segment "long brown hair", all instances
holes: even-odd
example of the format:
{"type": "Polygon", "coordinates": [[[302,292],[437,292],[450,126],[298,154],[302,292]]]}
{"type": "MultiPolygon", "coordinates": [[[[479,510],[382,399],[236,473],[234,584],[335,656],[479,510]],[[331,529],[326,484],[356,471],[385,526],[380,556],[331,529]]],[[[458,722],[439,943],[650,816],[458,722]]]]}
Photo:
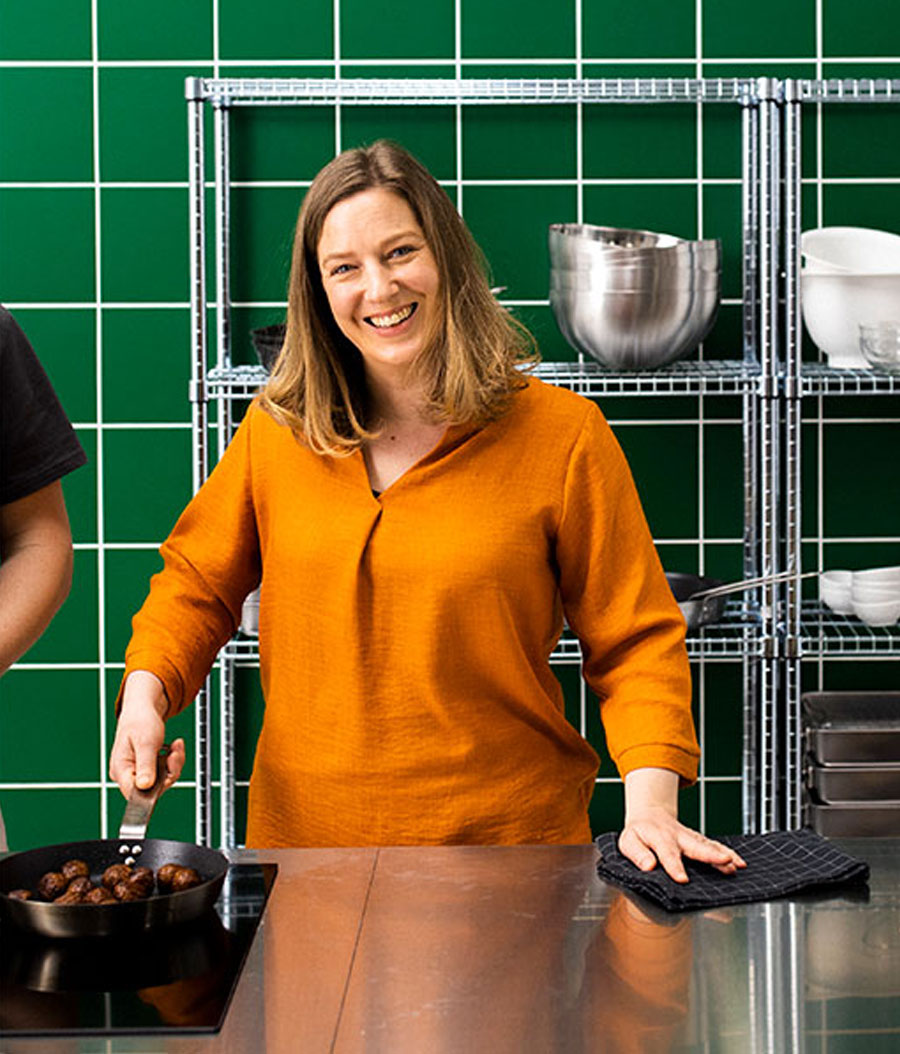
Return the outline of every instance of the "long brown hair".
{"type": "Polygon", "coordinates": [[[316,252],[327,213],[339,202],[365,190],[381,187],[399,195],[410,205],[437,264],[440,277],[439,332],[415,364],[428,395],[428,409],[437,422],[482,425],[503,414],[513,393],[525,383],[517,366],[538,360],[533,336],[499,304],[490,290],[487,265],[481,252],[448,196],[423,165],[399,145],[382,139],[369,146],[345,151],[323,168],[313,180],[300,209],[294,237],[285,343],[259,399],[261,406],[321,454],[348,455],[374,434],[367,429],[364,372],[359,351],[340,331],[333,318],[322,283],[316,252]]]}

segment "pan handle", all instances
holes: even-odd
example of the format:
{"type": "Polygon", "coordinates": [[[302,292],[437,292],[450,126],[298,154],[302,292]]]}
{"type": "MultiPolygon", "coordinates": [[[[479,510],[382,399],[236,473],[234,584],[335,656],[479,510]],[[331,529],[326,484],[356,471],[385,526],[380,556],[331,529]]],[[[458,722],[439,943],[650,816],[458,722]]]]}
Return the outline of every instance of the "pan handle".
{"type": "Polygon", "coordinates": [[[131,791],[119,829],[119,838],[125,841],[144,840],[152,812],[164,786],[167,774],[167,760],[171,747],[166,744],[160,750],[157,757],[157,775],[154,784],[148,789],[139,789],[135,786],[131,791]]]}
{"type": "Polygon", "coordinates": [[[687,600],[700,600],[745,590],[761,585],[797,579],[803,579],[813,577],[821,573],[817,571],[798,573],[790,571],[727,584],[694,593],[687,600]]]}

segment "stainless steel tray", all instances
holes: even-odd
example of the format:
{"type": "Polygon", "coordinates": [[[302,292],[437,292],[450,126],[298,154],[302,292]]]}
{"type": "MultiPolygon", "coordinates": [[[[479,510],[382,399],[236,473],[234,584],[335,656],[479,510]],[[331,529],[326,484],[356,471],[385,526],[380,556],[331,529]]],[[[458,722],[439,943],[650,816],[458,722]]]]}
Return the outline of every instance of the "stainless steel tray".
{"type": "Polygon", "coordinates": [[[874,762],[900,763],[900,692],[823,692],[804,694],[801,698],[802,712],[808,750],[820,764],[844,764],[874,762]]]}
{"type": "Polygon", "coordinates": [[[872,764],[823,766],[812,764],[807,768],[807,785],[822,803],[900,801],[900,764],[880,765],[872,764]]]}
{"type": "Polygon", "coordinates": [[[828,804],[806,803],[806,823],[816,832],[827,837],[889,837],[900,836],[900,801],[893,802],[828,804]]]}

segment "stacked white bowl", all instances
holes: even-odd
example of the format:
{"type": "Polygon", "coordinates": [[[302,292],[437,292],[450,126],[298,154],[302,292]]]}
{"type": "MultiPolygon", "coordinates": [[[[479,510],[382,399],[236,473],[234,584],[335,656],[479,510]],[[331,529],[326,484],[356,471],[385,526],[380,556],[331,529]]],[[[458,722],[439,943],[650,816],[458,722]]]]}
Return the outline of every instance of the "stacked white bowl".
{"type": "Polygon", "coordinates": [[[869,364],[861,353],[859,326],[863,324],[897,321],[900,313],[900,235],[875,229],[856,227],[824,227],[804,232],[801,236],[801,303],[803,319],[811,339],[825,354],[830,366],[840,368],[868,368],[869,364]]]}
{"type": "Polygon", "coordinates": [[[888,566],[855,571],[837,570],[824,572],[820,577],[820,598],[823,604],[837,613],[855,615],[869,626],[889,626],[900,620],[900,566],[888,566]]]}

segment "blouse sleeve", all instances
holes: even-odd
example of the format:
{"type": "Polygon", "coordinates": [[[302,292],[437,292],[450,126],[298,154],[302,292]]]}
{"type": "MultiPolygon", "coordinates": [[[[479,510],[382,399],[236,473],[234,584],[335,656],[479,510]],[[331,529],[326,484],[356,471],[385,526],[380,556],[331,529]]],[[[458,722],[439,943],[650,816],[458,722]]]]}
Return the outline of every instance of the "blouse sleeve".
{"type": "Polygon", "coordinates": [[[250,439],[255,408],[251,408],[216,467],[183,512],[160,550],[164,563],[163,570],[152,577],[149,595],[133,620],[133,634],[126,651],[125,677],[134,669],[149,670],[164,682],[171,717],[190,703],[200,689],[220,648],[233,636],[240,621],[243,598],[259,584],[261,569],[260,550],[251,487],[250,439]]]}
{"type": "Polygon", "coordinates": [[[568,623],[582,644],[585,680],[599,696],[608,749],[622,776],[645,765],[676,770],[686,783],[695,780],[699,753],[691,712],[691,674],[685,646],[685,623],[664,575],[625,457],[599,409],[591,403],[568,464],[556,551],[564,609],[568,623]]]}

